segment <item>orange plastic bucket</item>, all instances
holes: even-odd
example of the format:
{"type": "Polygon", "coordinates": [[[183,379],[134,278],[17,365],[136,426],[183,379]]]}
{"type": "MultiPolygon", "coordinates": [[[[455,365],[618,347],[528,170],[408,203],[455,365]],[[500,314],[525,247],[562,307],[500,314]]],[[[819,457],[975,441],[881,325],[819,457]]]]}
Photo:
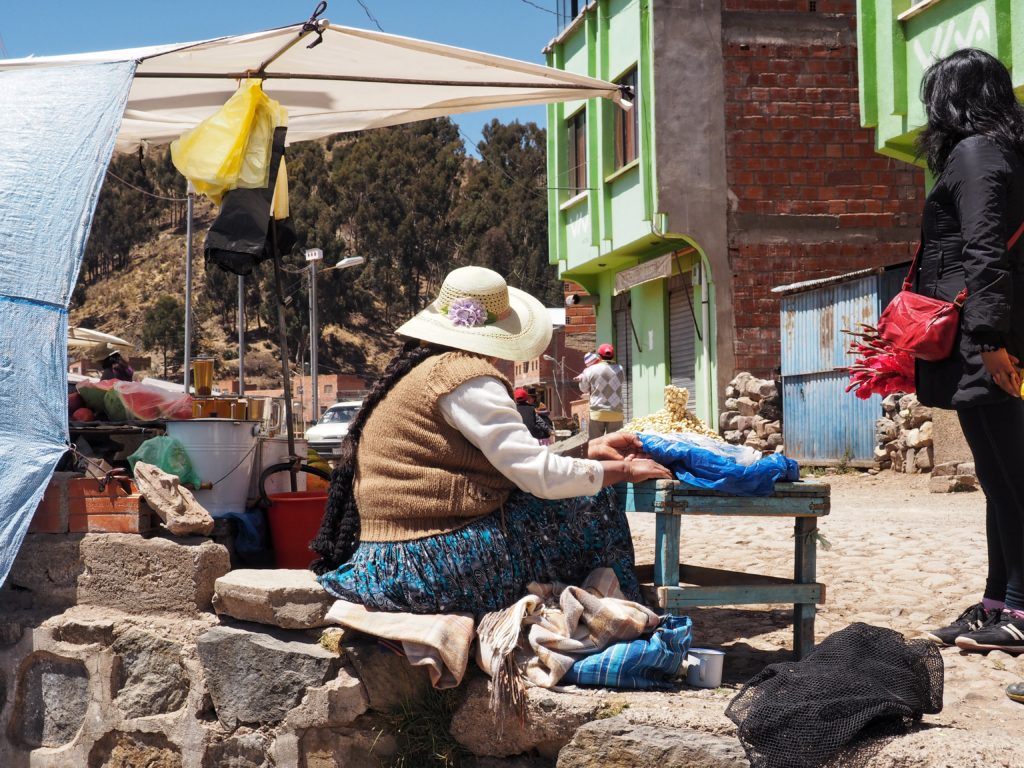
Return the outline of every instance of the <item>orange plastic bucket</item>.
{"type": "Polygon", "coordinates": [[[318,557],[308,546],[318,532],[327,502],[327,491],[301,491],[269,495],[270,505],[267,511],[271,540],[278,568],[305,569],[318,557]]]}

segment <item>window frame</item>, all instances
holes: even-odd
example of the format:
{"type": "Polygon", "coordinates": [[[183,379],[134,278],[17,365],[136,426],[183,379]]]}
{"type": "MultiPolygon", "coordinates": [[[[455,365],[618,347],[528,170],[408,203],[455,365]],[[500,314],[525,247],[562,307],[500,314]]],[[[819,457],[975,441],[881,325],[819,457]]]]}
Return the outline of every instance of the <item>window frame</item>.
{"type": "Polygon", "coordinates": [[[615,82],[620,85],[629,85],[633,92],[633,104],[629,112],[615,105],[613,132],[615,144],[614,149],[614,170],[619,170],[639,159],[639,112],[640,108],[638,67],[635,63],[631,68],[624,72],[615,82]]]}
{"type": "Polygon", "coordinates": [[[588,188],[587,177],[588,173],[587,152],[587,131],[586,104],[567,117],[565,122],[567,141],[567,185],[570,198],[585,192],[588,188]]]}

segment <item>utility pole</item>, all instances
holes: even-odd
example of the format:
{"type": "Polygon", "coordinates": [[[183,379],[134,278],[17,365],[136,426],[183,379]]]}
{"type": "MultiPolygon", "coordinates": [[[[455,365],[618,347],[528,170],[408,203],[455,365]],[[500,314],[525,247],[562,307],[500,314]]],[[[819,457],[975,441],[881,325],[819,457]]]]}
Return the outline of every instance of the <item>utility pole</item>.
{"type": "Polygon", "coordinates": [[[322,249],[314,248],[305,250],[305,256],[309,266],[309,319],[310,341],[311,400],[312,422],[316,423],[319,419],[318,384],[318,345],[317,298],[316,285],[317,267],[323,256],[322,249]]]}

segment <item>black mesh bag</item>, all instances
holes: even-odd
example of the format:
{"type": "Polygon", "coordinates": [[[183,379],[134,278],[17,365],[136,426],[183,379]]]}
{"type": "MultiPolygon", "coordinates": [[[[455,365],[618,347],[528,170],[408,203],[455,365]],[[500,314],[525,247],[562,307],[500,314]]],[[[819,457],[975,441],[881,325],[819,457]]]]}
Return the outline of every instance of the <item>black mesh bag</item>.
{"type": "Polygon", "coordinates": [[[877,737],[903,732],[924,715],[941,712],[944,668],[937,646],[925,640],[906,641],[898,632],[857,622],[829,636],[800,662],[771,664],[746,683],[727,708],[726,715],[737,725],[739,738],[754,768],[816,768],[842,754],[844,765],[858,765],[858,747],[877,737]]]}

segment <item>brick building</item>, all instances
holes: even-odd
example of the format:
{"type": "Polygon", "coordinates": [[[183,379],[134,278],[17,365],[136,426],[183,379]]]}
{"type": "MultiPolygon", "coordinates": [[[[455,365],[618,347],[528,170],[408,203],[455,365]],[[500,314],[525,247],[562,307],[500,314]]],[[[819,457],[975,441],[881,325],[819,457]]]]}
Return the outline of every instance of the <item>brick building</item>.
{"type": "Polygon", "coordinates": [[[620,83],[633,94],[634,109],[626,113],[607,100],[550,105],[548,111],[551,253],[564,279],[577,282],[598,299],[593,330],[598,342],[612,340],[628,373],[629,409],[638,414],[660,409],[665,383],[689,387],[696,413],[713,421],[724,384],[740,369],[768,377],[779,365],[779,305],[770,288],[906,259],[915,245],[922,195],[922,172],[876,154],[872,135],[859,122],[855,0],[641,0],[629,4],[598,0],[586,3],[546,49],[550,65],[620,83]]]}
{"type": "Polygon", "coordinates": [[[780,362],[778,299],[770,293],[771,287],[900,261],[909,257],[916,242],[923,192],[923,172],[875,152],[873,132],[859,125],[855,0],[723,0],[722,39],[725,97],[725,137],[726,177],[729,190],[728,243],[729,264],[733,275],[734,368],[767,377],[780,362]]]}

